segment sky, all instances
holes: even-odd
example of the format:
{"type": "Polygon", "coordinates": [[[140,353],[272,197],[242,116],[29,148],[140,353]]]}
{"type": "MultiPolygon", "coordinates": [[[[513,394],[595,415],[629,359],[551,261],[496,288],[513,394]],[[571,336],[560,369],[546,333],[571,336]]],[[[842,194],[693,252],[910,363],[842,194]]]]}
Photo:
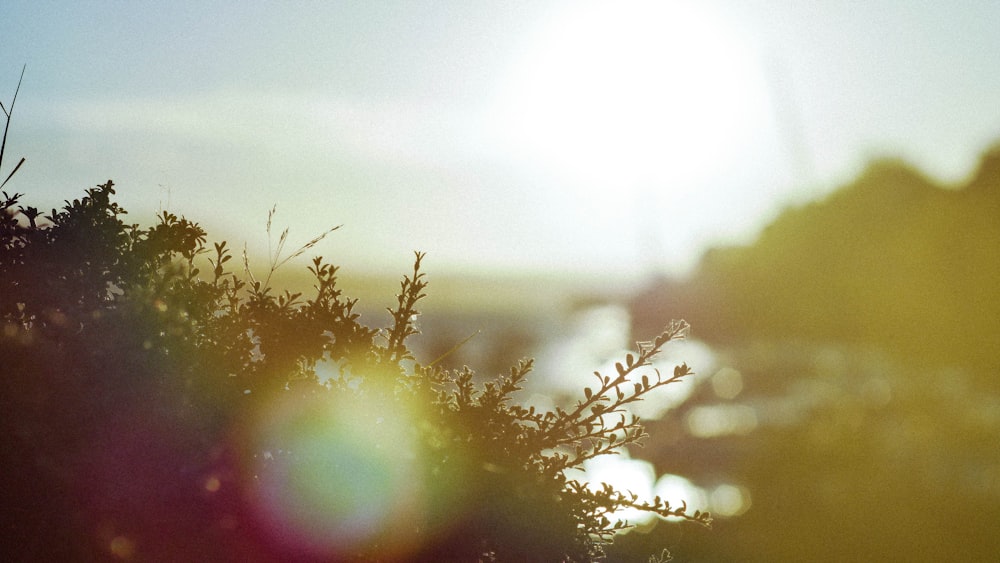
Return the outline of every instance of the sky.
{"type": "Polygon", "coordinates": [[[7,110],[23,65],[27,65],[8,132],[3,177],[21,156],[28,160],[4,190],[27,194],[24,203],[47,209],[82,195],[84,189],[113,178],[131,221],[148,222],[162,208],[189,217],[234,246],[267,251],[267,212],[276,205],[275,229],[290,227],[289,244],[301,244],[330,227],[343,224],[315,250],[352,271],[405,273],[415,250],[425,251],[430,271],[579,275],[623,279],[659,272],[684,274],[709,245],[746,243],[785,206],[802,204],[848,181],[875,157],[901,157],[943,182],[959,181],[972,172],[980,154],[1000,137],[1000,3],[990,0],[885,0],[525,1],[140,2],[59,2],[8,0],[0,8],[0,99],[7,110]]]}

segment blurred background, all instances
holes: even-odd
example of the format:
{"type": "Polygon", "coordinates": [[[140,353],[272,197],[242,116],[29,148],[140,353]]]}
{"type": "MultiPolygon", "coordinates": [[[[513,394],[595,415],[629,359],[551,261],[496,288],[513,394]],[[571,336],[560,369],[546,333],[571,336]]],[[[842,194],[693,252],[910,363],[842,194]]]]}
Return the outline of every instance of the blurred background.
{"type": "MultiPolygon", "coordinates": [[[[618,540],[611,559],[640,561],[666,544],[680,561],[992,560],[1000,550],[1000,359],[1000,150],[999,4],[987,0],[952,3],[751,0],[582,2],[299,2],[45,3],[5,2],[0,29],[0,98],[12,113],[3,169],[26,156],[14,188],[45,210],[111,177],[133,221],[148,222],[163,209],[200,221],[213,237],[247,247],[255,265],[267,269],[267,211],[277,205],[276,225],[291,227],[291,246],[342,223],[316,250],[342,267],[345,292],[360,298],[370,323],[380,324],[415,250],[425,251],[430,283],[417,356],[493,375],[525,355],[538,358],[537,375],[522,400],[546,406],[570,400],[594,369],[606,369],[637,341],[653,337],[674,317],[692,323],[692,339],[667,351],[663,366],[686,361],[699,376],[638,406],[651,435],[645,448],[587,467],[588,477],[715,512],[715,530],[647,521],[618,540]],[[9,103],[24,63],[28,67],[14,108],[9,103]]],[[[279,283],[304,284],[304,268],[286,268],[279,283]]]]}

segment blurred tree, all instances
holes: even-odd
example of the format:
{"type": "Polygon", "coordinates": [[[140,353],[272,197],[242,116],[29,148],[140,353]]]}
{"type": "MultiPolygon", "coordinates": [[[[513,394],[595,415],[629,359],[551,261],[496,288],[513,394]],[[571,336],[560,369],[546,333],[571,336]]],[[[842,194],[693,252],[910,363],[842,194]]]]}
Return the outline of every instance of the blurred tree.
{"type": "MultiPolygon", "coordinates": [[[[634,300],[637,331],[668,309],[679,313],[699,327],[698,337],[711,343],[726,368],[739,373],[740,385],[736,395],[719,394],[709,378],[683,406],[648,424],[653,435],[670,441],[653,440],[645,451],[658,468],[705,482],[715,479],[745,487],[753,501],[746,513],[717,519],[711,542],[689,535],[679,561],[881,561],[994,560],[1000,546],[994,530],[1000,516],[1000,377],[996,347],[1000,334],[1000,150],[987,150],[976,173],[956,187],[941,187],[906,164],[891,159],[873,163],[859,178],[820,201],[783,212],[752,245],[709,250],[690,280],[662,280],[634,300]],[[752,431],[699,437],[692,430],[695,410],[706,408],[720,414],[734,405],[754,414],[752,431]]],[[[630,534],[609,550],[612,558],[644,538],[630,534]]]]}
{"type": "Polygon", "coordinates": [[[873,163],[857,180],[817,202],[783,212],[751,246],[713,249],[706,253],[692,278],[682,281],[665,280],[636,299],[634,308],[639,329],[648,328],[663,310],[677,311],[698,326],[701,338],[717,343],[741,341],[751,336],[760,339],[796,339],[815,343],[838,342],[879,346],[914,368],[953,366],[973,372],[977,387],[1000,393],[1000,361],[991,344],[1000,341],[1000,303],[995,290],[1000,281],[1000,147],[985,153],[977,173],[962,185],[944,189],[900,161],[888,160],[873,163]]]}

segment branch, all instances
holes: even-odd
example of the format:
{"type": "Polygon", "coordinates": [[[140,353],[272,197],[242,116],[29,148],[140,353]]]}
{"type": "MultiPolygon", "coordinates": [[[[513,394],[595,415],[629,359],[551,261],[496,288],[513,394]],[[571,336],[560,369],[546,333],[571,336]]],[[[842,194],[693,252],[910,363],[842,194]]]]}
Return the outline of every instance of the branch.
{"type": "MultiPolygon", "coordinates": [[[[2,109],[6,117],[6,121],[2,141],[0,141],[0,167],[2,167],[3,157],[5,149],[8,130],[13,110],[26,67],[26,63],[22,68],[22,71],[13,97],[9,109],[3,107],[2,102],[0,102],[0,109],[2,109]]],[[[23,163],[26,160],[22,157],[21,159],[0,187],[1,188],[6,184],[23,163]]]]}

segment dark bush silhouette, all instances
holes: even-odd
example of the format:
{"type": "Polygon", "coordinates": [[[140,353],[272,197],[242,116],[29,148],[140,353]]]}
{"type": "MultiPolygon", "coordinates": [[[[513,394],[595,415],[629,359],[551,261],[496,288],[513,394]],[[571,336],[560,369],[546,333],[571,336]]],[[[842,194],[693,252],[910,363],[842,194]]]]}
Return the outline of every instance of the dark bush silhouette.
{"type": "MultiPolygon", "coordinates": [[[[549,413],[522,408],[510,399],[532,369],[528,360],[479,386],[470,369],[447,370],[415,360],[406,345],[426,284],[419,252],[412,273],[404,277],[386,329],[364,326],[352,300],[337,288],[338,269],[317,256],[309,265],[315,288],[309,296],[272,290],[267,279],[255,280],[244,252],[242,273],[230,271],[232,255],[226,242],[210,244],[201,226],[165,211],[151,228],[126,223],[111,180],[46,215],[20,204],[21,194],[4,194],[0,207],[0,337],[3,489],[3,560],[271,561],[406,560],[419,561],[589,561],[624,525],[607,517],[616,508],[628,506],[709,525],[710,516],[658,500],[651,504],[609,487],[594,491],[564,474],[591,457],[612,453],[643,438],[643,426],[621,407],[691,373],[686,364],[663,376],[649,365],[662,346],[684,335],[687,323],[675,322],[616,366],[616,374],[597,374],[574,405],[549,413]]],[[[283,258],[286,229],[271,260],[270,271],[313,247],[322,236],[283,258]]]]}

